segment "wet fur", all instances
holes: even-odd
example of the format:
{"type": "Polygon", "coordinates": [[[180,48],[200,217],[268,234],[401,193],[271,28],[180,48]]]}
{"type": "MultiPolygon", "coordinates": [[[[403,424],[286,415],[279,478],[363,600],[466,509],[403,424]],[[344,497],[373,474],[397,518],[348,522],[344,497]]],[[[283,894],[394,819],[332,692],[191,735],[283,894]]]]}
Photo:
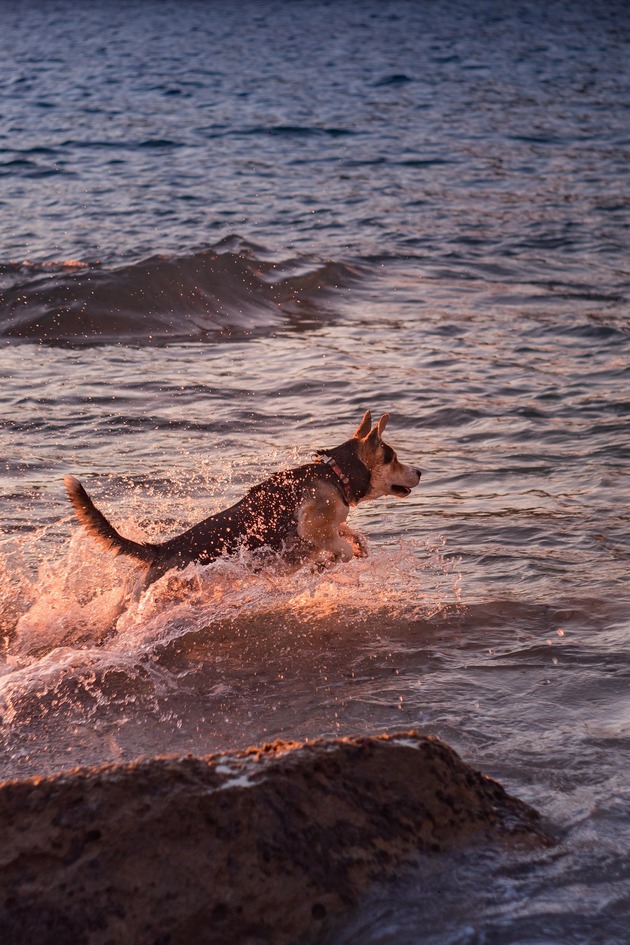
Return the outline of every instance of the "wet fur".
{"type": "Polygon", "coordinates": [[[315,461],[293,469],[276,473],[263,482],[251,488],[241,500],[229,508],[209,517],[181,534],[162,543],[139,543],[123,537],[94,504],[79,481],[70,475],[64,480],[70,501],[81,524],[109,551],[133,557],[147,566],[147,582],[151,582],[173,567],[183,567],[191,561],[206,563],[244,548],[254,551],[268,549],[279,554],[290,564],[301,564],[310,559],[326,563],[332,560],[350,561],[352,557],[366,554],[365,544],[361,536],[346,524],[349,507],[386,495],[406,496],[420,482],[420,470],[399,463],[394,450],[381,439],[389,416],[384,414],[373,428],[369,410],[351,439],[332,449],[318,451],[315,461]],[[347,478],[345,486],[338,473],[347,478]]]}

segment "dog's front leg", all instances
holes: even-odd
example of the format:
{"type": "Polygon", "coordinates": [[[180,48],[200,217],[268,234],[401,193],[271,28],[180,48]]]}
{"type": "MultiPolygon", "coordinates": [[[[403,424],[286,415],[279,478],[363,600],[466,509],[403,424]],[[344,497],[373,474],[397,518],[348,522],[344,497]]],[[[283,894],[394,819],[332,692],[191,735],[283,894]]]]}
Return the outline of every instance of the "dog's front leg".
{"type": "Polygon", "coordinates": [[[345,520],[348,511],[347,507],[342,501],[337,490],[327,484],[321,484],[312,497],[305,500],[299,509],[297,515],[299,536],[318,551],[328,552],[336,558],[346,562],[352,560],[354,553],[353,545],[341,536],[340,527],[345,520]]]}
{"type": "Polygon", "coordinates": [[[339,527],[339,535],[349,540],[353,547],[353,553],[355,557],[368,557],[368,549],[367,542],[364,536],[357,531],[348,526],[346,522],[342,522],[339,527]]]}

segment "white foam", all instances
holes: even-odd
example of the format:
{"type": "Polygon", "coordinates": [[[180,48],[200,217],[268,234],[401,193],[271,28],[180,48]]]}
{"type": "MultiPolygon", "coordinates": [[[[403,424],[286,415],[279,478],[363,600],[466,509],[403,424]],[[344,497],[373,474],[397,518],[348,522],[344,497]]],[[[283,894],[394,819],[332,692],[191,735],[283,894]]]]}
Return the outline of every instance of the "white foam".
{"type": "Polygon", "coordinates": [[[254,782],[251,777],[251,773],[243,770],[243,765],[237,765],[235,771],[233,766],[226,763],[218,763],[214,768],[217,774],[230,776],[228,779],[215,790],[220,791],[235,788],[247,788],[252,787],[254,782]]]}

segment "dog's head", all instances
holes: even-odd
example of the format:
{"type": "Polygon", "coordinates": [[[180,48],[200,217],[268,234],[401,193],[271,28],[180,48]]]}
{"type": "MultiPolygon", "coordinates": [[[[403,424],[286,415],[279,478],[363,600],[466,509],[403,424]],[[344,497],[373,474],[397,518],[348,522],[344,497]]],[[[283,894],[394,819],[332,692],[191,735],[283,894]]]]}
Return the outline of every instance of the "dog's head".
{"type": "Polygon", "coordinates": [[[389,417],[386,413],[373,428],[371,414],[368,410],[352,438],[335,448],[317,450],[314,455],[322,462],[332,463],[332,467],[345,484],[346,496],[351,505],[389,495],[405,498],[420,481],[421,471],[417,468],[400,463],[393,448],[383,441],[382,435],[389,417]]]}
{"type": "Polygon", "coordinates": [[[404,498],[408,496],[413,488],[419,484],[422,472],[417,468],[400,463],[393,448],[383,440],[383,433],[389,418],[388,414],[382,415],[377,424],[373,428],[370,410],[367,411],[354,435],[358,450],[358,457],[370,472],[370,484],[367,492],[360,501],[366,501],[389,495],[404,498]]]}

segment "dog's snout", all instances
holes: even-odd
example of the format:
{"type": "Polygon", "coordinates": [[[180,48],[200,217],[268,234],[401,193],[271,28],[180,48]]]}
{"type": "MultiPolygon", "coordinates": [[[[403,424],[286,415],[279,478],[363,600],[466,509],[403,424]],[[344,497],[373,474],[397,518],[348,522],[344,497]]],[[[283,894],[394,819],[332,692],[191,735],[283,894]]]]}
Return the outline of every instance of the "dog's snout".
{"type": "Polygon", "coordinates": [[[419,481],[422,475],[422,471],[419,468],[415,468],[414,471],[417,474],[419,481]]]}

